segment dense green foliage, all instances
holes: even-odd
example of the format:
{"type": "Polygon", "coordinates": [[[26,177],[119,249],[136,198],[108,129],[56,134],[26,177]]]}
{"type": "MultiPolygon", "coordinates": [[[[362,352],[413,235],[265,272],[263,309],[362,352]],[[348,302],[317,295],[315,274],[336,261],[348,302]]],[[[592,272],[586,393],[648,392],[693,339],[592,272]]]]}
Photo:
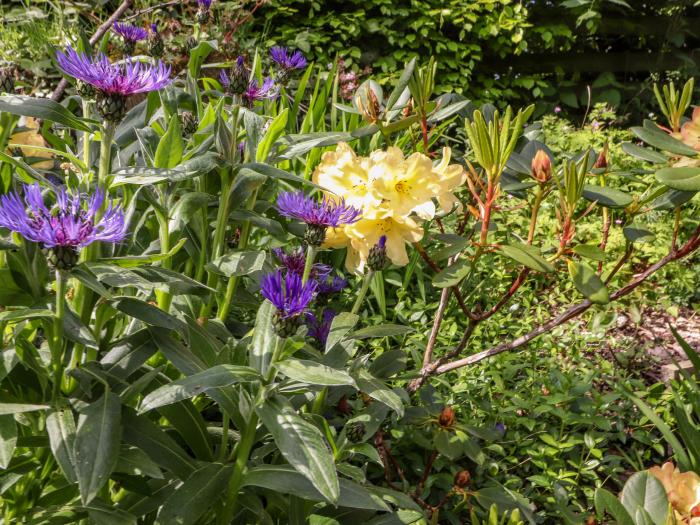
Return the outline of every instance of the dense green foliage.
{"type": "MultiPolygon", "coordinates": [[[[567,72],[493,76],[494,61],[602,45],[606,16],[630,10],[625,1],[507,2],[411,2],[407,8],[388,2],[328,4],[287,0],[267,3],[215,1],[212,17],[192,3],[165,4],[137,21],[157,20],[167,45],[164,60],[174,65],[173,83],[144,95],[116,97],[101,84],[107,65],[87,81],[96,91],[70,81],[61,103],[14,93],[35,91],[37,80],[20,72],[33,66],[54,87],[53,45],[89,46],[80,38],[92,15],[104,18],[119,2],[106,2],[91,12],[67,2],[57,8],[37,3],[31,17],[5,20],[0,30],[19,54],[4,51],[20,68],[0,67],[0,140],[0,508],[7,523],[127,525],[226,525],[233,523],[340,525],[448,524],[497,525],[606,523],[630,513],[623,525],[667,524],[668,497],[649,473],[633,474],[672,457],[684,471],[698,471],[699,393],[696,378],[687,373],[669,387],[644,373],[655,364],[640,343],[629,356],[610,332],[621,319],[632,332],[643,329],[643,311],[698,309],[700,154],[700,116],[689,117],[694,84],[658,90],[659,117],[627,130],[619,104],[594,103],[580,115],[508,107],[508,100],[563,102],[574,110],[590,101],[568,96],[567,72]],[[86,196],[102,190],[125,210],[126,237],[87,246],[49,242],[46,231],[67,236],[64,219],[72,213],[56,195],[63,188],[86,196]],[[321,229],[307,211],[289,215],[279,197],[290,191],[302,191],[310,206],[341,196],[362,212],[357,221],[321,229]],[[317,261],[350,285],[330,293],[308,292],[309,304],[291,313],[295,283],[270,280],[278,269],[313,288],[329,283],[317,261]],[[298,44],[312,63],[284,72],[262,44],[298,44]],[[343,92],[343,75],[371,61],[370,81],[343,92]],[[330,309],[337,313],[322,337],[308,313],[320,319],[330,309]],[[287,263],[277,249],[300,249],[301,266],[287,263]],[[273,76],[277,90],[254,98],[267,74],[273,76]],[[13,205],[12,192],[34,197],[13,205]]],[[[114,59],[130,60],[122,40],[110,31],[96,46],[114,59]]],[[[114,210],[99,206],[80,213],[82,236],[114,210]]],[[[600,99],[623,103],[623,91],[608,71],[595,88],[617,88],[600,99]]],[[[136,60],[155,61],[151,38],[138,44],[136,60]]],[[[645,8],[670,17],[690,12],[690,6],[645,8]]],[[[13,17],[28,7],[14,1],[13,17]]],[[[690,360],[698,357],[679,339],[690,360]]],[[[655,47],[651,37],[637,44],[655,47]]]]}

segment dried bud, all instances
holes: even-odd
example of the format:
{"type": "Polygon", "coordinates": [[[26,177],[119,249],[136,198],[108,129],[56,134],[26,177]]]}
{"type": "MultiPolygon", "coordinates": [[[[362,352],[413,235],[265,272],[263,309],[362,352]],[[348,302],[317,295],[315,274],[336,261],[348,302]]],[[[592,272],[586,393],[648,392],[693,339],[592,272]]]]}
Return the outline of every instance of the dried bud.
{"type": "Polygon", "coordinates": [[[446,405],[442,410],[439,416],[438,422],[441,427],[446,428],[450,428],[455,424],[456,420],[456,416],[453,408],[446,405]]]}
{"type": "Polygon", "coordinates": [[[469,470],[461,470],[456,473],[454,477],[454,485],[460,488],[464,488],[468,486],[471,480],[471,476],[469,470]]]}
{"type": "Polygon", "coordinates": [[[551,177],[552,171],[552,167],[550,158],[546,151],[541,149],[536,152],[531,164],[532,177],[541,184],[548,182],[551,177]]]}
{"type": "Polygon", "coordinates": [[[598,156],[597,160],[593,166],[594,169],[606,169],[608,166],[607,154],[608,152],[608,147],[607,142],[603,149],[598,156]]]}
{"type": "Polygon", "coordinates": [[[402,114],[404,118],[408,118],[411,114],[413,110],[413,99],[411,98],[403,109],[402,114]]]}
{"type": "Polygon", "coordinates": [[[191,136],[197,131],[199,124],[197,117],[193,113],[188,111],[184,111],[180,116],[182,130],[185,136],[191,136]]]}
{"type": "Polygon", "coordinates": [[[0,67],[0,93],[6,93],[10,94],[14,92],[15,82],[15,74],[16,70],[13,65],[8,65],[0,67]]]}
{"type": "Polygon", "coordinates": [[[338,411],[339,412],[344,415],[349,415],[353,412],[352,407],[348,401],[346,396],[342,396],[338,402],[336,407],[338,411]]]}
{"type": "MultiPolygon", "coordinates": [[[[355,105],[366,121],[370,123],[375,123],[380,120],[381,112],[381,107],[375,89],[370,83],[364,83],[355,95],[355,105]]],[[[377,85],[377,89],[381,89],[377,85]]]]}

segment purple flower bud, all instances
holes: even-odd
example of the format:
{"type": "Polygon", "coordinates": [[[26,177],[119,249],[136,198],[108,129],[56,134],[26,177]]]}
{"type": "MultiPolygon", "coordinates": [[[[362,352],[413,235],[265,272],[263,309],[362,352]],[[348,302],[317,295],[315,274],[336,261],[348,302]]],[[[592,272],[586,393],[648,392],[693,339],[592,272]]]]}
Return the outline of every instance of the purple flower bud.
{"type": "MultiPolygon", "coordinates": [[[[289,273],[293,273],[302,277],[304,272],[306,256],[303,250],[299,248],[289,253],[285,252],[282,248],[275,248],[271,251],[289,273]]],[[[310,277],[319,282],[327,280],[333,270],[330,266],[320,263],[314,263],[311,272],[310,277]]]]}

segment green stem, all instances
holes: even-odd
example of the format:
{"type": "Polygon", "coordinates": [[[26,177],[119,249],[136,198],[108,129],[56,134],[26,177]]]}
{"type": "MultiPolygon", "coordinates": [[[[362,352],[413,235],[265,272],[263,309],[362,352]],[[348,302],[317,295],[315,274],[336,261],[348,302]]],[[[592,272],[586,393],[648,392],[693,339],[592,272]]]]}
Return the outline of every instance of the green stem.
{"type": "MultiPolygon", "coordinates": [[[[232,276],[228,282],[223,302],[220,304],[217,318],[224,323],[228,316],[232,302],[234,296],[241,276],[232,276]]],[[[251,223],[248,219],[244,223],[242,228],[238,245],[238,250],[243,250],[247,248],[251,230],[251,223]]],[[[251,196],[248,201],[246,208],[249,211],[253,209],[257,199],[257,188],[251,196]]]]}
{"type": "Polygon", "coordinates": [[[100,154],[98,176],[98,188],[104,191],[106,196],[109,187],[110,180],[109,179],[111,167],[111,148],[115,132],[115,125],[106,121],[104,121],[100,144],[100,154]]]}
{"type": "MultiPolygon", "coordinates": [[[[90,143],[90,139],[91,131],[85,131],[83,134],[83,161],[86,167],[87,172],[89,173],[91,165],[90,143]]],[[[83,100],[82,105],[83,117],[90,118],[91,110],[91,102],[87,100],[83,100]]]]}
{"type": "Polygon", "coordinates": [[[365,274],[362,285],[352,309],[350,313],[357,315],[368,290],[372,279],[374,276],[375,271],[369,271],[365,274]]]}
{"type": "Polygon", "coordinates": [[[314,414],[321,415],[322,411],[328,391],[328,387],[324,386],[319,392],[314,401],[311,412],[314,414]]]}
{"type": "Polygon", "coordinates": [[[532,244],[534,238],[537,222],[540,207],[544,197],[544,192],[543,187],[539,185],[536,192],[532,207],[531,215],[531,219],[528,233],[527,244],[532,244]]]}
{"type": "Polygon", "coordinates": [[[313,246],[310,243],[307,248],[305,264],[302,280],[302,284],[305,284],[309,279],[314,262],[317,251],[317,247],[313,246]]]}
{"type": "Polygon", "coordinates": [[[53,400],[57,399],[60,393],[63,370],[62,362],[63,360],[63,324],[65,313],[65,308],[66,278],[63,271],[57,269],[55,273],[56,300],[55,305],[55,315],[53,323],[53,339],[51,349],[54,376],[53,391],[53,400]]]}
{"type": "MultiPolygon", "coordinates": [[[[238,496],[252,448],[254,444],[258,421],[258,417],[253,406],[251,412],[249,420],[241,435],[240,441],[232,453],[232,457],[235,457],[234,469],[229,483],[227,496],[225,504],[218,521],[219,525],[228,525],[235,515],[237,504],[238,496]]],[[[284,347],[285,338],[276,337],[275,345],[270,363],[264,377],[264,381],[267,385],[274,379],[276,371],[274,365],[278,359],[284,347]]]]}
{"type": "MultiPolygon", "coordinates": [[[[170,237],[168,225],[168,218],[158,214],[161,253],[166,253],[170,251],[170,237]]],[[[158,305],[163,311],[169,311],[172,299],[172,294],[160,290],[156,290],[156,294],[158,305]]],[[[171,269],[172,265],[171,257],[167,257],[161,261],[161,266],[166,269],[171,269]]]]}

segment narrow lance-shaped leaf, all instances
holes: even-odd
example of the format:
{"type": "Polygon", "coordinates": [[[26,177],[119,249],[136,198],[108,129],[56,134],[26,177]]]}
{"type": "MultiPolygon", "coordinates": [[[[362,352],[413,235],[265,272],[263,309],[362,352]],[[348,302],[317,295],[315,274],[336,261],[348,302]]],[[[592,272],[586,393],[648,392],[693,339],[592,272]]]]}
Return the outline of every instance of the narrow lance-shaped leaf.
{"type": "Polygon", "coordinates": [[[88,503],[95,498],[107,481],[117,461],[121,436],[121,405],[119,397],[110,390],[106,390],[102,397],[88,405],[80,415],[75,439],[74,450],[76,465],[76,470],[81,496],[84,503],[88,503]]]}

